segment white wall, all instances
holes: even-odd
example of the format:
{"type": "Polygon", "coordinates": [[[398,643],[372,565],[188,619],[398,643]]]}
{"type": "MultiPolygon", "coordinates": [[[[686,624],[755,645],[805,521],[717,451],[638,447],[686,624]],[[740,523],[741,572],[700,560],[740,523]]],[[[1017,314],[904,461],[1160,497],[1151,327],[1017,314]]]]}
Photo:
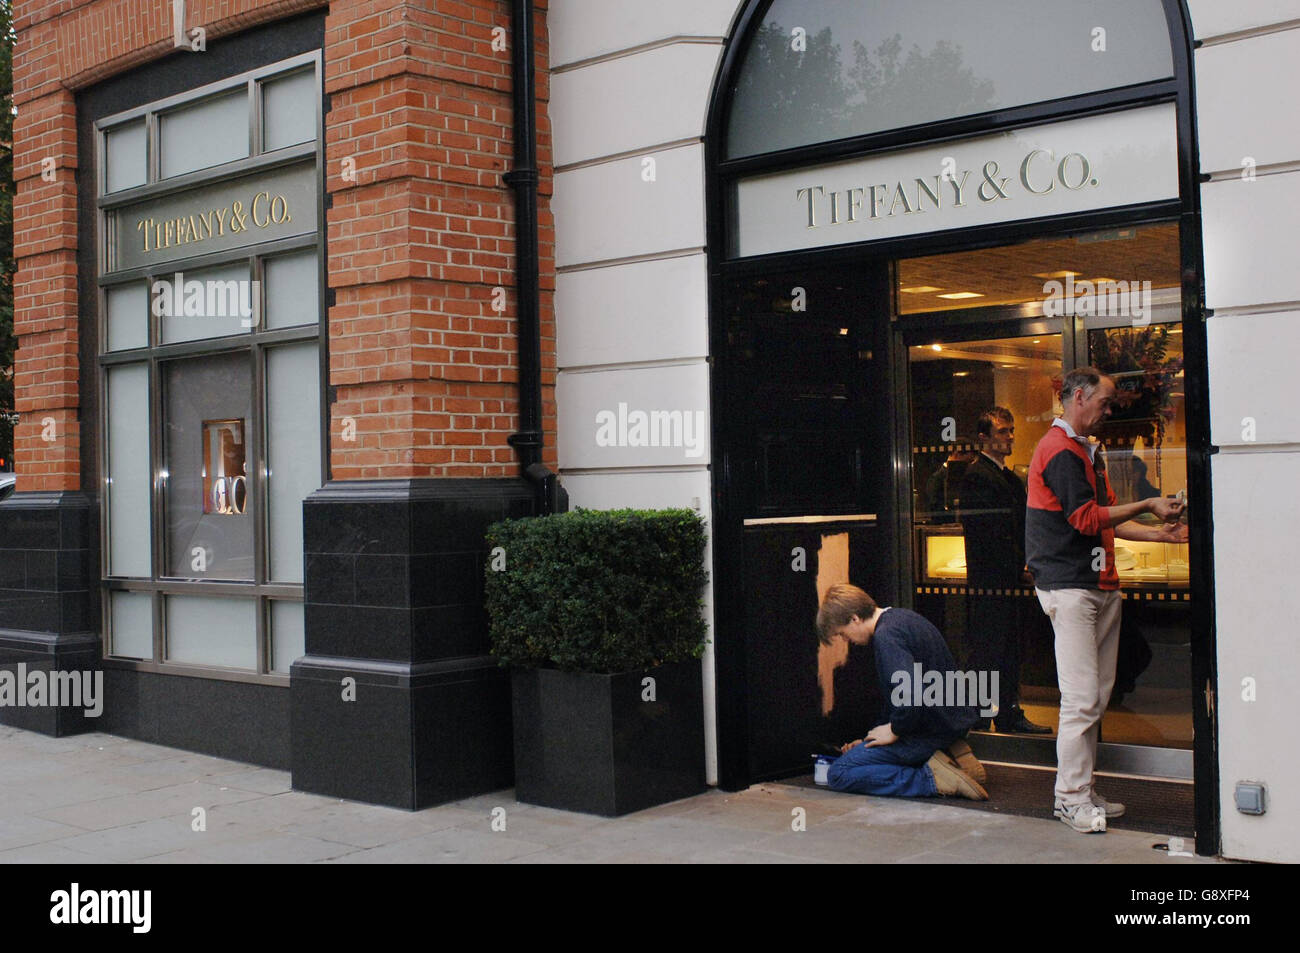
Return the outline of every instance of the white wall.
{"type": "MultiPolygon", "coordinates": [[[[689,507],[710,519],[709,424],[703,132],[707,109],[724,40],[741,3],[733,0],[552,0],[548,17],[552,71],[550,112],[554,145],[557,284],[558,444],[561,477],[574,505],[592,508],[689,507]],[[703,415],[703,451],[694,456],[688,447],[601,446],[597,440],[597,413],[617,412],[621,403],[630,411],[676,411],[703,415]]],[[[717,783],[714,660],[711,643],[704,658],[707,777],[717,783]]],[[[705,598],[712,627],[712,589],[705,598]]]]}
{"type": "Polygon", "coordinates": [[[1212,440],[1222,449],[1212,462],[1217,607],[1219,754],[1223,854],[1227,857],[1276,862],[1300,862],[1300,760],[1294,758],[1295,684],[1300,681],[1300,655],[1296,643],[1300,598],[1293,571],[1300,520],[1300,417],[1295,413],[1296,373],[1288,356],[1300,349],[1300,271],[1295,264],[1300,203],[1300,134],[1288,108],[1300,60],[1300,0],[1190,0],[1194,29],[1203,46],[1195,53],[1202,172],[1213,178],[1202,186],[1207,304],[1214,312],[1208,327],[1212,440]],[[1267,814],[1244,816],[1234,808],[1234,787],[1241,780],[1262,781],[1268,788],[1267,814]],[[1254,679],[1256,701],[1242,699],[1245,679],[1254,679]]]}
{"type": "MultiPolygon", "coordinates": [[[[1300,213],[1300,132],[1288,109],[1300,56],[1300,0],[1188,0],[1199,48],[1196,65],[1202,171],[1213,176],[1202,188],[1208,305],[1216,312],[1208,326],[1213,441],[1222,448],[1213,461],[1223,854],[1232,858],[1300,862],[1300,779],[1300,758],[1293,758],[1293,684],[1300,681],[1300,654],[1295,647],[1300,591],[1294,580],[1295,527],[1300,526],[1300,416],[1294,414],[1295,375],[1286,358],[1300,350],[1300,270],[1294,262],[1300,213]],[[1262,817],[1241,816],[1232,805],[1237,780],[1260,780],[1269,787],[1269,811],[1262,817]],[[1257,679],[1257,701],[1241,701],[1243,678],[1257,679]],[[1254,440],[1242,428],[1246,417],[1254,421],[1254,440]],[[1252,159],[1254,181],[1241,175],[1252,159]]],[[[703,123],[722,44],[741,3],[732,0],[552,0],[549,21],[553,73],[551,111],[555,152],[559,440],[561,474],[576,506],[696,506],[709,518],[708,452],[696,459],[661,449],[597,447],[595,413],[626,403],[631,409],[702,410],[708,415],[703,123]],[[654,181],[643,178],[653,157],[654,181]]],[[[717,781],[712,649],[705,659],[708,779],[717,781]]]]}

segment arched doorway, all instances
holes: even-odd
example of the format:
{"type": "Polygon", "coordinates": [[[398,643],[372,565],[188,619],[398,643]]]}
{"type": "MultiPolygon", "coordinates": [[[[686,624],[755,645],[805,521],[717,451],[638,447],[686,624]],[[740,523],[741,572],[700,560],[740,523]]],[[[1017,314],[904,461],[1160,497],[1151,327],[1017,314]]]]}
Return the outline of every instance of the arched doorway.
{"type": "MultiPolygon", "coordinates": [[[[811,626],[820,594],[832,583],[853,580],[886,605],[910,605],[940,625],[959,659],[979,658],[976,618],[995,599],[1018,615],[1025,641],[1018,692],[1026,710],[1050,722],[1054,672],[1027,586],[988,592],[966,576],[962,521],[955,497],[964,456],[975,454],[980,411],[1007,405],[1019,420],[1020,443],[1006,465],[1026,464],[1035,439],[1053,418],[1052,381],[1070,367],[1095,362],[1127,387],[1128,410],[1102,440],[1123,460],[1125,494],[1187,492],[1191,505],[1191,546],[1122,554],[1126,622],[1132,630],[1128,711],[1110,710],[1102,728],[1113,769],[1196,780],[1198,835],[1211,837],[1216,816],[1212,720],[1202,695],[1213,661],[1205,350],[1188,27],[1178,0],[986,3],[977,22],[950,15],[943,0],[811,3],[806,0],[761,0],[743,9],[723,60],[708,125],[719,779],[729,789],[805,770],[812,744],[852,736],[871,725],[879,703],[864,661],[820,654],[811,626]]],[[[999,758],[1050,764],[1051,741],[989,735],[999,758]]]]}

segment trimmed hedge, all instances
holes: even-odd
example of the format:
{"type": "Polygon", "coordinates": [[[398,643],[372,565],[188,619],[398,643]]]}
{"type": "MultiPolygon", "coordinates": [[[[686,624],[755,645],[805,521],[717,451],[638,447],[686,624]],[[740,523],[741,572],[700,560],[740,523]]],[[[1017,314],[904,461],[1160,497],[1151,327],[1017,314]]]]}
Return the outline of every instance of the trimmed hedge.
{"type": "Polygon", "coordinates": [[[701,611],[701,591],[707,580],[704,557],[706,539],[701,517],[687,509],[594,511],[579,509],[570,513],[497,522],[487,530],[486,599],[493,653],[504,665],[609,674],[641,670],[661,664],[700,658],[707,626],[701,611]],[[504,549],[504,570],[493,570],[492,550],[504,549]]]}

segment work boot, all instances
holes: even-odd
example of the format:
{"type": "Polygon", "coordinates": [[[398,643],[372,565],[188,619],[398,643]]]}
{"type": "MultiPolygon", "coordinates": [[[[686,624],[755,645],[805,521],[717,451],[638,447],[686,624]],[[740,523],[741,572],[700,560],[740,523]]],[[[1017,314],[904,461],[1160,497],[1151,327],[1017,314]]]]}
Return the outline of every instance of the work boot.
{"type": "Polygon", "coordinates": [[[956,766],[945,751],[936,751],[926,763],[933,775],[937,794],[949,796],[958,796],[973,800],[988,800],[988,795],[984,788],[956,766]]]}

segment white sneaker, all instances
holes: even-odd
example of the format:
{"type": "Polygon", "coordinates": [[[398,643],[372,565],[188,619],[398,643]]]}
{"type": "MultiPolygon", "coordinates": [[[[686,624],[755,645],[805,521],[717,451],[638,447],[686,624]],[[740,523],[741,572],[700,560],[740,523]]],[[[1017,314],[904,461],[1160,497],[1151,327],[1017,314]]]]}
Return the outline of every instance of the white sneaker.
{"type": "Polygon", "coordinates": [[[1084,803],[1067,806],[1057,802],[1053,813],[1074,830],[1081,833],[1106,833],[1106,814],[1104,808],[1088,803],[1084,803]]]}
{"type": "Polygon", "coordinates": [[[1102,797],[1094,790],[1091,795],[1091,801],[1094,806],[1102,808],[1107,818],[1117,818],[1122,816],[1125,812],[1125,804],[1118,802],[1109,802],[1102,797]]]}
{"type": "MultiPolygon", "coordinates": [[[[1091,795],[1091,803],[1095,806],[1101,808],[1108,819],[1121,817],[1125,812],[1125,805],[1119,802],[1109,802],[1094,791],[1091,795]]],[[[1061,817],[1062,803],[1058,798],[1054,803],[1054,815],[1061,817]]]]}

